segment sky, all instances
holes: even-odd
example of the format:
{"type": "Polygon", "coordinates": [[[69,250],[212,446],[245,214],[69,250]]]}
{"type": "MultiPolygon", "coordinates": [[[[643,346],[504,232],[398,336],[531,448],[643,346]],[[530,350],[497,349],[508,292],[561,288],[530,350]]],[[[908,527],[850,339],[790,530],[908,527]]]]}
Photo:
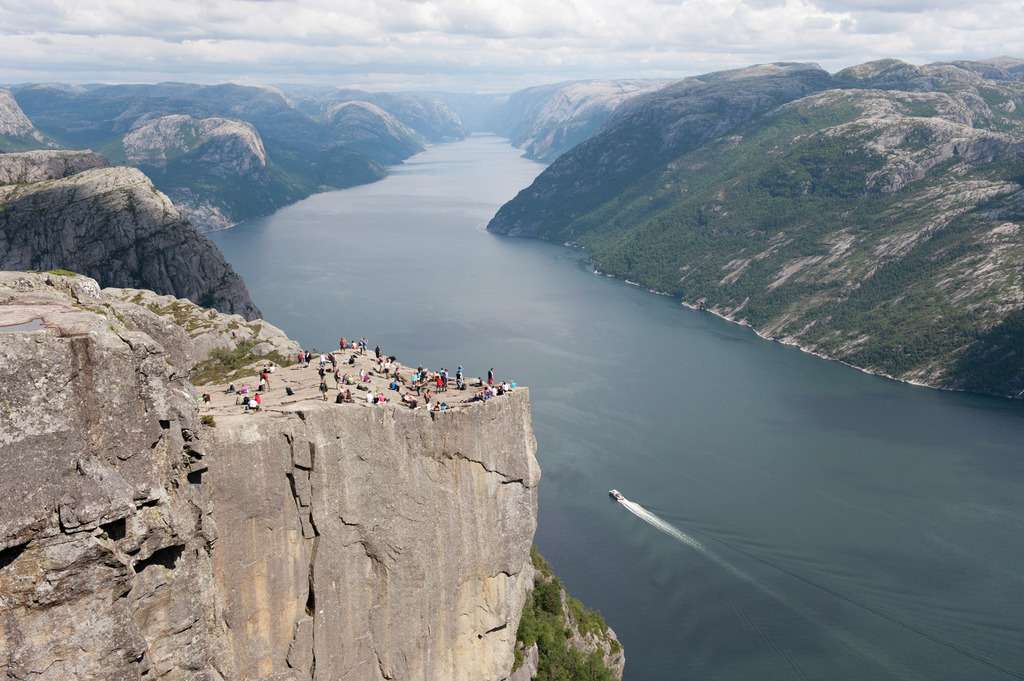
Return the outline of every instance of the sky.
{"type": "Polygon", "coordinates": [[[501,92],[543,83],[594,78],[673,78],[772,61],[811,61],[833,71],[872,59],[895,57],[915,63],[1024,55],[1024,0],[179,0],[156,2],[141,0],[0,0],[0,83],[39,82],[151,82],[169,80],[194,82],[295,83],[348,86],[380,90],[431,90],[501,92]]]}

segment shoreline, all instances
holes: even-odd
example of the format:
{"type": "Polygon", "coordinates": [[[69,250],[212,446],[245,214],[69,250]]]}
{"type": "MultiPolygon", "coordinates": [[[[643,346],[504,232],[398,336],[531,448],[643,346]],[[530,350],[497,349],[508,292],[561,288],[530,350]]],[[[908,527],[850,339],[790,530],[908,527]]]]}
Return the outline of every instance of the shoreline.
{"type": "MultiPolygon", "coordinates": [[[[698,304],[690,303],[680,297],[679,302],[681,306],[696,312],[706,312],[717,318],[734,325],[748,329],[761,340],[794,349],[822,360],[837,363],[865,374],[910,386],[931,390],[992,398],[1017,403],[1024,401],[1024,390],[1018,396],[972,391],[964,389],[931,384],[915,380],[896,377],[881,371],[859,366],[842,359],[828,355],[796,342],[764,334],[745,320],[738,320],[711,307],[702,307],[698,304]]],[[[590,268],[593,275],[614,279],[635,288],[643,288],[644,284],[621,278],[617,275],[600,270],[591,259],[590,268]]],[[[670,293],[647,288],[647,293],[651,295],[677,297],[670,293]]],[[[571,243],[562,243],[567,248],[585,251],[584,247],[571,243]]]]}

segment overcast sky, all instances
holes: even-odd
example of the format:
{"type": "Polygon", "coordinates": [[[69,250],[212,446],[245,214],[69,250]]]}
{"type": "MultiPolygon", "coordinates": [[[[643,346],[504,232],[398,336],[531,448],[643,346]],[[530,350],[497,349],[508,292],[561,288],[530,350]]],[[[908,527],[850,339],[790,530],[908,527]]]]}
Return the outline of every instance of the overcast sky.
{"type": "Polygon", "coordinates": [[[440,89],[462,91],[505,91],[535,84],[582,78],[641,77],[672,78],[767,61],[815,61],[830,70],[880,57],[896,57],[917,63],[1007,55],[1024,57],[1024,0],[264,0],[178,0],[147,3],[143,0],[0,0],[0,82],[54,81],[75,82],[143,82],[177,80],[198,82],[309,83],[348,85],[378,89],[440,89]]]}

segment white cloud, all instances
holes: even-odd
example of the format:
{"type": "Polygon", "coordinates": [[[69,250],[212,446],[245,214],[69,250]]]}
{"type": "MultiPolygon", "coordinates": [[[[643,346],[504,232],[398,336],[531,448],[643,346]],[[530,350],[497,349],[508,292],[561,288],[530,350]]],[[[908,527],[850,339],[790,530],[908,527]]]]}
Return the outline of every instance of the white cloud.
{"type": "Polygon", "coordinates": [[[758,62],[782,60],[815,61],[832,70],[874,58],[896,57],[918,62],[1024,53],[1024,4],[1018,0],[735,0],[185,0],[155,3],[124,0],[66,2],[62,0],[0,0],[0,82],[39,81],[147,81],[168,79],[202,81],[319,82],[383,88],[427,88],[505,90],[542,82],[591,77],[675,77],[758,62]]]}

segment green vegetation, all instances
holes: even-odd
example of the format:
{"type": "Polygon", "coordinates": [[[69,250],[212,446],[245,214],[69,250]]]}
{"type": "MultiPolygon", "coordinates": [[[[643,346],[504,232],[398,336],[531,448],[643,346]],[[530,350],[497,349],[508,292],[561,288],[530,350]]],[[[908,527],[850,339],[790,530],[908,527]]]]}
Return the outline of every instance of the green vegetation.
{"type": "Polygon", "coordinates": [[[200,423],[204,426],[212,428],[216,427],[215,419],[213,415],[204,415],[200,417],[200,423]]]}
{"type": "Polygon", "coordinates": [[[191,374],[191,382],[196,385],[227,383],[253,373],[250,367],[255,364],[268,361],[280,366],[287,365],[288,360],[279,353],[274,352],[264,355],[259,355],[252,352],[256,342],[251,340],[239,342],[237,347],[232,350],[222,349],[216,349],[211,352],[208,359],[196,365],[191,374]]]}
{"type": "MultiPolygon", "coordinates": [[[[889,155],[874,142],[900,126],[894,153],[928,155],[943,139],[927,118],[938,114],[934,104],[897,93],[890,95],[899,110],[910,116],[892,124],[864,117],[858,92],[796,102],[755,119],[729,137],[716,139],[637,179],[599,206],[542,235],[553,240],[578,242],[590,251],[596,268],[694,302],[701,300],[776,337],[796,338],[801,344],[853,364],[893,376],[1006,395],[1024,391],[1024,330],[1016,319],[1024,277],[1024,161],[1010,149],[1005,156],[965,163],[957,156],[931,167],[923,178],[887,166],[889,155]],[[1004,222],[1011,225],[1003,235],[990,236],[1004,222]]],[[[1004,130],[997,117],[991,128],[1004,130]]]]}
{"type": "MultiPolygon", "coordinates": [[[[569,644],[573,633],[571,622],[567,621],[563,601],[563,588],[559,580],[552,573],[550,567],[536,549],[532,547],[531,556],[536,572],[534,588],[527,599],[517,633],[516,660],[514,668],[518,668],[523,662],[523,651],[536,643],[539,655],[538,671],[534,678],[540,681],[612,681],[612,672],[606,667],[600,649],[586,653],[569,644]]],[[[618,642],[608,636],[608,627],[598,612],[588,610],[576,599],[567,596],[569,615],[576,622],[579,634],[585,637],[591,634],[610,644],[614,653],[622,649],[618,642]]]]}
{"type": "Polygon", "coordinates": [[[72,271],[60,268],[57,268],[46,271],[48,272],[46,273],[60,276],[75,277],[79,275],[72,271]]]}

